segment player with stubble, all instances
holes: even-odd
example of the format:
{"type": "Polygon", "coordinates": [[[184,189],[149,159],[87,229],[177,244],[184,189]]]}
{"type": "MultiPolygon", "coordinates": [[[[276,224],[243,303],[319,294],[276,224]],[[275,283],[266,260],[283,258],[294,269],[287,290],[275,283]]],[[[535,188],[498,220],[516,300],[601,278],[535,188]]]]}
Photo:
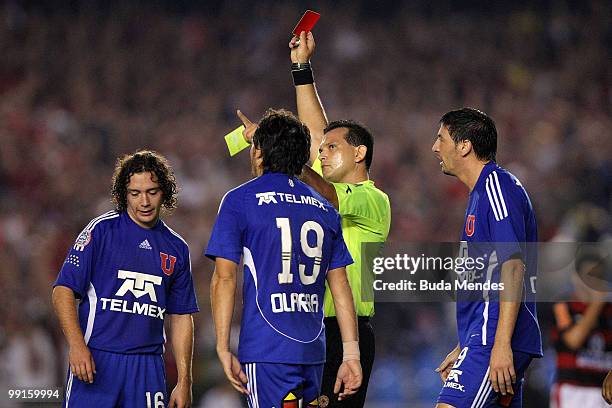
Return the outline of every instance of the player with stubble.
{"type": "Polygon", "coordinates": [[[362,381],[355,311],[345,269],[352,261],[343,239],[340,215],[323,197],[297,178],[309,158],[310,136],[305,125],[288,112],[270,110],[257,125],[251,124],[253,132],[250,154],[252,172],[254,179],[230,191],[223,197],[205,254],[216,262],[211,285],[211,298],[216,337],[217,353],[228,379],[235,389],[247,396],[249,407],[272,407],[283,408],[320,406],[319,396],[325,356],[325,332],[323,322],[323,299],[326,281],[333,295],[342,341],[342,363],[334,375],[336,391],[342,400],[355,393],[362,381]],[[242,258],[244,265],[243,306],[238,357],[230,351],[230,332],[236,288],[237,271],[242,258]]]}
{"type": "Polygon", "coordinates": [[[358,320],[361,356],[364,378],[362,386],[354,396],[340,402],[333,390],[337,368],[341,362],[341,346],[336,315],[333,305],[333,294],[327,291],[325,298],[325,321],[327,336],[327,356],[322,388],[322,396],[329,407],[364,407],[369,379],[375,356],[375,339],[370,320],[374,314],[374,298],[371,272],[362,272],[362,243],[375,243],[379,248],[388,238],[391,220],[390,202],[387,195],[375,186],[369,175],[373,156],[374,138],[367,128],[351,120],[340,120],[329,122],[317,91],[310,62],[315,49],[314,35],[310,32],[302,32],[299,37],[293,37],[289,45],[293,79],[296,93],[298,116],[310,130],[312,141],[309,162],[313,167],[305,166],[301,179],[316,189],[337,209],[342,217],[343,235],[355,263],[347,267],[347,273],[354,299],[358,320]]]}
{"type": "Polygon", "coordinates": [[[481,257],[486,260],[483,268],[457,275],[457,279],[465,279],[472,283],[503,283],[503,291],[485,290],[468,293],[457,291],[457,322],[459,342],[436,369],[444,384],[437,401],[436,408],[521,407],[524,375],[533,358],[542,357],[542,342],[532,285],[537,275],[537,226],[533,208],[525,189],[516,177],[496,163],[497,131],[494,121],[481,111],[470,107],[448,112],[442,117],[432,151],[439,160],[442,172],[458,178],[470,191],[461,238],[462,255],[476,260],[481,257]]]}
{"type": "Polygon", "coordinates": [[[192,363],[194,330],[192,316],[198,309],[192,278],[189,250],[185,241],[160,218],[162,212],[172,211],[176,206],[177,188],[174,175],[168,161],[157,152],[143,150],[119,159],[113,177],[112,198],[117,208],[93,219],[83,230],[70,250],[54,284],[53,305],[69,347],[69,367],[64,407],[121,407],[130,408],[189,407],[192,399],[192,363]],[[178,381],[168,400],[163,356],[165,339],[164,323],[168,316],[170,338],[177,366],[178,381]]]}

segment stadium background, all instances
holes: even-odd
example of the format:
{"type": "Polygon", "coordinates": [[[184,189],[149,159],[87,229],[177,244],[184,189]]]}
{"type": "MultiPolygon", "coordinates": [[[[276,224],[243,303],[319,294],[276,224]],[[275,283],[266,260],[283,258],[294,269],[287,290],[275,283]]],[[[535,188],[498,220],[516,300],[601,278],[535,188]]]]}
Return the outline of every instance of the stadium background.
{"type": "MultiPolygon", "coordinates": [[[[597,240],[609,237],[612,188],[612,129],[611,4],[603,0],[489,3],[476,1],[421,0],[406,2],[345,1],[313,4],[308,2],[90,1],[5,1],[0,7],[0,282],[0,391],[12,386],[55,386],[63,384],[66,360],[64,341],[50,306],[50,287],[71,243],[88,220],[110,208],[109,187],[115,157],[141,147],[154,148],[171,158],[181,188],[178,211],[166,219],[190,244],[201,311],[196,317],[194,406],[236,407],[215,355],[208,292],[212,266],[202,255],[222,193],[249,178],[248,155],[229,158],[221,136],[240,124],[234,114],[236,107],[256,119],[269,107],[295,108],[287,45],[291,28],[307,7],[323,13],[316,30],[317,50],[313,63],[320,93],[330,118],[354,118],[370,126],[377,138],[371,177],[391,198],[393,213],[390,241],[451,241],[458,238],[467,196],[465,188],[452,178],[442,176],[430,149],[440,115],[448,110],[465,105],[481,108],[496,120],[500,137],[498,161],[517,175],[530,192],[538,217],[541,240],[597,240]]],[[[433,370],[456,341],[453,307],[448,304],[379,304],[375,321],[377,336],[377,357],[369,394],[369,407],[431,407],[441,384],[433,370]]],[[[546,357],[531,368],[525,407],[544,407],[554,368],[554,353],[547,342],[546,357]]],[[[551,320],[549,304],[538,309],[546,338],[551,320]]],[[[170,363],[169,382],[176,376],[170,363]]]]}

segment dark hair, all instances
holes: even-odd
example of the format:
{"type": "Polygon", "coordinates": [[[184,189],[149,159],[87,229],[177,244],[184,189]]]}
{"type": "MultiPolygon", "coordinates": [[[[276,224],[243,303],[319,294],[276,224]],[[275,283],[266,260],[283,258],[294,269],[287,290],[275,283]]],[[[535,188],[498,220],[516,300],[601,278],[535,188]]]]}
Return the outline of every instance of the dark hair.
{"type": "Polygon", "coordinates": [[[176,208],[177,200],[177,188],[175,176],[167,159],[160,154],[154,151],[144,150],[139,150],[132,154],[123,156],[117,160],[112,180],[112,200],[115,204],[117,211],[121,212],[127,210],[127,186],[132,175],[137,173],[148,172],[155,174],[163,195],[162,202],[162,206],[166,209],[170,211],[176,208]]]}
{"type": "Polygon", "coordinates": [[[373,156],[373,152],[374,138],[370,131],[364,126],[352,120],[339,120],[330,122],[324,130],[325,133],[338,128],[347,128],[347,133],[344,139],[351,145],[357,147],[363,144],[367,149],[365,159],[366,168],[369,172],[373,156]]]}
{"type": "Polygon", "coordinates": [[[264,171],[277,172],[292,175],[299,175],[309,158],[311,142],[310,134],[308,128],[290,112],[283,110],[277,110],[269,109],[259,123],[253,137],[253,145],[262,151],[264,171]]]}
{"type": "Polygon", "coordinates": [[[494,121],[488,116],[475,108],[466,108],[450,111],[442,116],[440,123],[446,127],[455,143],[466,140],[470,141],[479,160],[496,161],[497,139],[497,133],[494,121]]]}

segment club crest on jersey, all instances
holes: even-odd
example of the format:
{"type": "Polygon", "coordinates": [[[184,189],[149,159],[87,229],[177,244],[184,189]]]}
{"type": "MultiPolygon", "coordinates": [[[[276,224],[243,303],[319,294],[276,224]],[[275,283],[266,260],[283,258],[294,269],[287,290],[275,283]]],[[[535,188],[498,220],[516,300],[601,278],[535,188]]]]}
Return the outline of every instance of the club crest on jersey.
{"type": "Polygon", "coordinates": [[[278,203],[275,197],[276,193],[274,192],[264,192],[260,193],[257,193],[255,197],[259,199],[258,203],[258,207],[265,203],[266,204],[268,204],[272,203],[276,204],[278,203]]]}
{"type": "Polygon", "coordinates": [[[475,229],[475,215],[468,215],[467,218],[465,228],[466,235],[470,237],[474,235],[475,229]]]}
{"type": "Polygon", "coordinates": [[[174,256],[166,254],[167,253],[160,252],[161,264],[161,268],[164,274],[165,274],[169,276],[174,272],[174,268],[175,264],[177,258],[174,256]]]}
{"type": "Polygon", "coordinates": [[[73,247],[75,250],[79,251],[83,251],[86,245],[87,246],[91,240],[91,233],[92,232],[87,229],[86,229],[81,232],[77,238],[73,247]]]}

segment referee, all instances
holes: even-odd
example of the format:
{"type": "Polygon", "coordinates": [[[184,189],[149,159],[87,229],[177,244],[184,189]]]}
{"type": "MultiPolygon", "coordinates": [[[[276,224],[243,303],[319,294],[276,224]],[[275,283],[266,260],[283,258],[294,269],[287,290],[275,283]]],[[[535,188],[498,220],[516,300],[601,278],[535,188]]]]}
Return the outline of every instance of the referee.
{"type": "Polygon", "coordinates": [[[294,37],[289,44],[291,50],[292,72],[296,93],[298,116],[309,128],[312,139],[310,157],[312,168],[305,166],[302,176],[303,181],[315,188],[337,209],[342,217],[343,237],[355,262],[347,267],[347,275],[352,291],[358,317],[360,356],[363,373],[363,380],[360,390],[348,399],[339,402],[334,391],[337,371],[342,362],[343,346],[329,287],[326,291],[324,304],[327,350],[320,401],[320,407],[363,407],[375,354],[374,332],[369,320],[374,314],[373,290],[371,276],[361,276],[362,243],[385,243],[389,232],[391,215],[388,196],[376,187],[368,177],[373,155],[373,137],[367,129],[353,121],[342,120],[329,123],[317,92],[309,62],[316,45],[312,33],[301,32],[300,37],[294,37]]]}

